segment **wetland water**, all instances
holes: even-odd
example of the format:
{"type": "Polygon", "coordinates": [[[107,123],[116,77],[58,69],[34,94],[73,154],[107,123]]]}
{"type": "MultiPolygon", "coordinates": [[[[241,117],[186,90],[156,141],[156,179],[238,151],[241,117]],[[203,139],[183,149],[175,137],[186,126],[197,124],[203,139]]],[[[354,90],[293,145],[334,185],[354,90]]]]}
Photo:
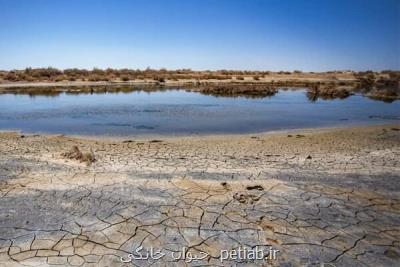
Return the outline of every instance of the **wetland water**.
{"type": "Polygon", "coordinates": [[[397,123],[400,119],[400,100],[390,103],[374,100],[358,95],[351,96],[345,99],[322,100],[310,101],[305,90],[281,90],[272,97],[260,98],[230,97],[218,97],[180,90],[169,90],[152,92],[136,91],[124,93],[80,94],[70,94],[64,93],[54,96],[37,96],[6,94],[0,95],[0,130],[18,130],[29,133],[45,133],[60,134],[121,136],[209,134],[228,133],[253,133],[257,132],[298,128],[331,127],[337,126],[364,125],[380,123],[397,123]]]}

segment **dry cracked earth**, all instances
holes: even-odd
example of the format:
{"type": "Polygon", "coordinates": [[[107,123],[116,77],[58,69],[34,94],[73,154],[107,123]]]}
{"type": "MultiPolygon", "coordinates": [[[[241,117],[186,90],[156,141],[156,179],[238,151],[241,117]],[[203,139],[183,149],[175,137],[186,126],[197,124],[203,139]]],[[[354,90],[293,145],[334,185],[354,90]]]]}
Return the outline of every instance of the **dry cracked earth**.
{"type": "Polygon", "coordinates": [[[23,135],[16,133],[0,133],[0,266],[400,266],[400,137],[399,124],[349,129],[296,131],[290,133],[231,136],[168,138],[160,140],[95,140],[58,136],[23,135]],[[65,158],[61,155],[75,145],[83,151],[93,151],[97,160],[90,165],[65,158]],[[250,254],[234,254],[240,250],[249,252],[263,250],[266,258],[253,260],[250,254]],[[147,257],[152,248],[157,251],[147,259],[139,259],[135,249],[141,248],[141,256],[147,257]],[[276,258],[272,257],[271,249],[276,250],[276,258]],[[231,254],[221,256],[221,250],[231,254]],[[187,253],[180,253],[184,248],[187,253]]]}

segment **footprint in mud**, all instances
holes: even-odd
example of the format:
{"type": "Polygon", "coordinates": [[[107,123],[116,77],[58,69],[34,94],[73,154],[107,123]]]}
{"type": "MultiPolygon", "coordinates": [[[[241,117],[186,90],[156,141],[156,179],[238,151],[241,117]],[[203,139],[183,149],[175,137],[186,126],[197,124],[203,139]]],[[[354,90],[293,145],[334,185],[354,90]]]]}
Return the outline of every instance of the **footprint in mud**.
{"type": "Polygon", "coordinates": [[[245,204],[252,204],[256,202],[260,199],[260,196],[252,195],[254,194],[241,193],[237,193],[232,197],[240,203],[245,204]]]}
{"type": "Polygon", "coordinates": [[[221,182],[221,184],[225,190],[231,190],[231,189],[228,183],[226,182],[221,182]]]}
{"type": "Polygon", "coordinates": [[[262,191],[265,189],[260,185],[256,185],[252,186],[247,186],[246,189],[249,190],[255,190],[262,191]]]}

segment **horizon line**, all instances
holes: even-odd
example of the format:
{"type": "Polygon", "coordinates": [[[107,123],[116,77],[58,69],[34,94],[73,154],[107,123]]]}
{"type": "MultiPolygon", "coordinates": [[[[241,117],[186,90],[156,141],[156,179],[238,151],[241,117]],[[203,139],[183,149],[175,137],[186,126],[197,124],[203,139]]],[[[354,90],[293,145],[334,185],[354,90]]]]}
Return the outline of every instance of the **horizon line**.
{"type": "Polygon", "coordinates": [[[383,68],[378,70],[370,69],[359,70],[351,69],[335,69],[320,71],[313,70],[291,69],[293,70],[285,69],[276,70],[264,69],[227,69],[203,69],[181,68],[163,68],[165,67],[157,68],[153,68],[149,66],[145,68],[120,67],[116,68],[112,67],[106,67],[104,68],[95,66],[90,68],[71,67],[65,68],[59,68],[51,66],[41,67],[34,67],[29,66],[21,68],[0,69],[1,72],[24,71],[28,69],[54,69],[62,71],[75,69],[78,70],[84,70],[88,71],[99,70],[103,71],[110,70],[114,70],[121,71],[119,70],[142,71],[180,71],[203,72],[218,72],[222,71],[241,72],[277,72],[275,73],[284,72],[291,72],[314,73],[342,72],[384,72],[388,71],[395,72],[399,72],[400,69],[387,69],[383,68]]]}

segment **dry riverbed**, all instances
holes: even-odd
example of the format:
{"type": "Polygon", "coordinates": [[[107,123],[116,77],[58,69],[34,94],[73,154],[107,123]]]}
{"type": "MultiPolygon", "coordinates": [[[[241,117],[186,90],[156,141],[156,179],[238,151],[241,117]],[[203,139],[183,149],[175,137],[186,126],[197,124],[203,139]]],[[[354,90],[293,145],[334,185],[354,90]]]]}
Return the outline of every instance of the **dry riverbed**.
{"type": "Polygon", "coordinates": [[[287,133],[177,138],[165,138],[158,140],[97,140],[59,136],[23,135],[16,133],[0,133],[0,266],[38,265],[43,266],[232,266],[318,266],[322,263],[332,263],[324,266],[398,266],[400,259],[400,124],[356,128],[292,131],[287,133]],[[271,248],[277,251],[275,259],[269,255],[263,260],[253,260],[243,254],[239,257],[231,251],[262,249],[267,255],[271,248]],[[128,258],[140,246],[147,250],[154,249],[165,255],[159,259],[154,256],[146,260],[128,258]],[[94,154],[96,160],[90,164],[75,159],[67,152],[75,145],[80,151],[94,154]],[[178,259],[172,259],[183,249],[191,253],[178,259]]]}

